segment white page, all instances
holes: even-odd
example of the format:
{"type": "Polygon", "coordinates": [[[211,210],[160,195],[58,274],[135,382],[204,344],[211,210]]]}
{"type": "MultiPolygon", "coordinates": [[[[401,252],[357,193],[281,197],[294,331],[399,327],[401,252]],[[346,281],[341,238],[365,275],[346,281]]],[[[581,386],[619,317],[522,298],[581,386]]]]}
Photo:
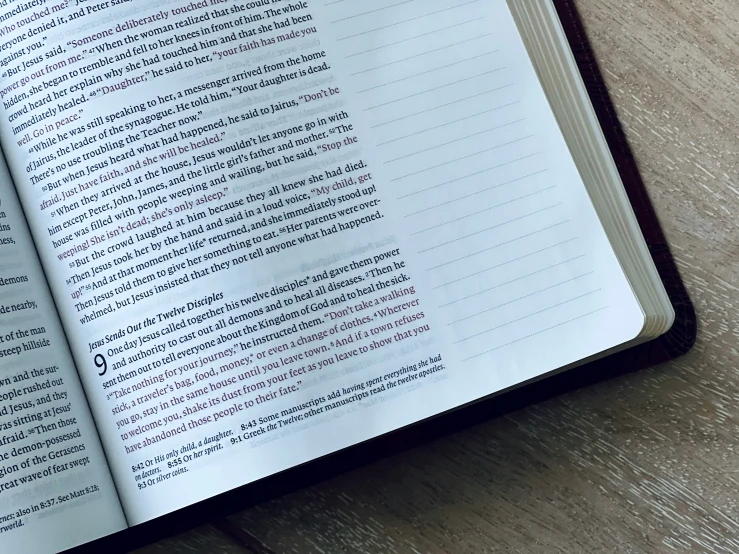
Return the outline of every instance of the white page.
{"type": "MultiPolygon", "coordinates": [[[[54,99],[5,126],[3,135],[44,260],[47,265],[129,520],[135,524],[512,386],[635,338],[643,326],[644,316],[611,249],[547,103],[504,0],[384,0],[374,3],[345,0],[233,4],[131,2],[88,14],[86,5],[69,10],[83,15],[51,31],[45,49],[60,44],[81,60],[51,71],[68,101],[54,99]],[[40,142],[59,133],[81,128],[53,145],[40,142]],[[99,378],[94,358],[105,356],[108,372],[99,378]],[[51,121],[48,135],[33,137],[51,121]]],[[[31,82],[6,90],[6,98],[30,90],[31,82]]],[[[41,90],[9,111],[47,94],[41,90]]]]}
{"type": "Polygon", "coordinates": [[[55,309],[4,161],[0,157],[0,553],[15,554],[21,552],[31,554],[57,552],[123,529],[126,524],[90,413],[55,309]]]}

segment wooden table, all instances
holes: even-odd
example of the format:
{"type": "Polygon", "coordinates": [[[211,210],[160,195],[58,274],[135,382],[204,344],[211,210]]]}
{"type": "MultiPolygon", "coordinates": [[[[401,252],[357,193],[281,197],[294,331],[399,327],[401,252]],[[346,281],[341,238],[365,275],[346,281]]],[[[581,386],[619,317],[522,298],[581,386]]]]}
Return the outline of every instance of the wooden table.
{"type": "Polygon", "coordinates": [[[700,317],[700,337],[694,352],[676,362],[593,386],[481,425],[229,518],[231,537],[212,524],[144,549],[140,553],[302,553],[570,553],[739,552],[739,287],[739,3],[735,0],[579,0],[578,4],[645,179],[700,317]]]}

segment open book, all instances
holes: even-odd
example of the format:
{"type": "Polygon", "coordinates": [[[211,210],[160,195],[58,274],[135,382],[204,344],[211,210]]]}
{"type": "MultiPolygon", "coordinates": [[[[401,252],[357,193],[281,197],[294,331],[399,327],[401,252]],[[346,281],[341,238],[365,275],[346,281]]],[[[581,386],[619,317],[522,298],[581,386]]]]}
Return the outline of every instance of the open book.
{"type": "Polygon", "coordinates": [[[284,0],[5,2],[0,10],[0,135],[7,164],[0,171],[0,553],[48,553],[67,549],[163,516],[219,494],[536,379],[660,336],[672,326],[674,313],[612,159],[553,5],[547,0],[284,0]]]}

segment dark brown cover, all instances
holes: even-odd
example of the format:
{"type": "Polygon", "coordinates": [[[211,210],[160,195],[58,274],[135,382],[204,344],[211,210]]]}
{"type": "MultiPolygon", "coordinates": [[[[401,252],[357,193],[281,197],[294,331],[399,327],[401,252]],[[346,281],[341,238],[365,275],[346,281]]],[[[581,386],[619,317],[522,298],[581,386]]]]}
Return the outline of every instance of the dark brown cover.
{"type": "Polygon", "coordinates": [[[124,552],[195,526],[211,521],[237,541],[251,547],[249,536],[220,518],[224,516],[311,485],[333,476],[517,409],[590,384],[666,362],[687,353],[695,342],[697,330],[695,311],[681,278],[638,170],[637,164],[628,144],[573,0],[553,0],[563,25],[597,114],[645,238],[675,310],[676,320],[671,330],[660,338],[614,355],[378,438],[235,490],[132,529],[73,550],[74,553],[124,552]]]}

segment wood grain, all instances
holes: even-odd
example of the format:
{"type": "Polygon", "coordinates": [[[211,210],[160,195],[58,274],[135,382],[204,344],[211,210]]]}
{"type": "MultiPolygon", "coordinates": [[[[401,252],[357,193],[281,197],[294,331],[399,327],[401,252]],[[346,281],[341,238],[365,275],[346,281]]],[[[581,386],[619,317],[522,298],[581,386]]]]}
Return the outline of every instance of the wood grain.
{"type": "Polygon", "coordinates": [[[739,4],[734,0],[629,0],[581,0],[577,3],[648,188],[698,312],[701,327],[697,346],[690,355],[668,364],[584,389],[487,423],[229,518],[229,525],[208,526],[138,551],[143,554],[270,552],[278,554],[556,552],[569,553],[739,552],[739,432],[736,406],[739,399],[739,42],[739,4]],[[233,528],[249,532],[241,540],[233,528]]]}

